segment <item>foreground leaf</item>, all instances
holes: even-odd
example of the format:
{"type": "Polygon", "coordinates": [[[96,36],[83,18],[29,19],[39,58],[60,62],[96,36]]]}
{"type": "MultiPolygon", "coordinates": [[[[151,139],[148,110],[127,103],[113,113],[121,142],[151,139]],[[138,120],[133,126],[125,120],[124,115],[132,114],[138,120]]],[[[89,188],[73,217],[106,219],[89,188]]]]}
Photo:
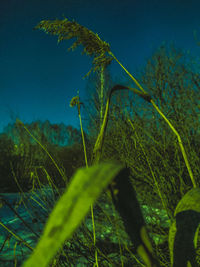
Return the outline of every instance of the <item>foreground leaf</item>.
{"type": "Polygon", "coordinates": [[[197,241],[199,229],[200,221],[200,188],[193,188],[187,192],[179,202],[176,208],[174,213],[175,219],[170,227],[169,234],[169,244],[171,264],[177,267],[189,266],[187,264],[189,261],[191,266],[198,266],[196,259],[196,255],[197,241]]]}
{"type": "Polygon", "coordinates": [[[65,192],[58,202],[50,215],[41,238],[33,253],[28,260],[24,263],[23,267],[31,267],[36,266],[43,267],[47,266],[56,254],[56,253],[62,246],[65,241],[70,238],[75,230],[84,218],[92,205],[99,196],[102,190],[106,188],[111,180],[122,170],[123,166],[115,163],[103,163],[87,168],[82,168],[77,171],[65,192]]]}

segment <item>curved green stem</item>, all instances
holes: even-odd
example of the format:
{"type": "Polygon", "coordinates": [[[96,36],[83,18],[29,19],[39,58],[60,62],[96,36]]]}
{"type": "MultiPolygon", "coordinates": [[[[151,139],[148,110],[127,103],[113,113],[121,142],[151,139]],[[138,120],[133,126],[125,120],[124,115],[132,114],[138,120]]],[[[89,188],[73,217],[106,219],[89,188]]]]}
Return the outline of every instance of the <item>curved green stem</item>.
{"type": "MultiPolygon", "coordinates": [[[[169,121],[166,117],[157,106],[151,98],[148,98],[149,95],[147,93],[139,83],[128,71],[119,61],[114,55],[111,51],[109,52],[108,52],[117,62],[124,70],[134,82],[139,88],[142,92],[143,94],[140,95],[142,97],[153,105],[153,106],[160,115],[166,122],[177,137],[180,148],[186,165],[188,172],[194,188],[197,187],[196,183],[194,179],[192,171],[185,152],[181,138],[178,132],[177,131],[169,121]],[[146,98],[148,99],[145,99],[146,98]]],[[[134,89],[128,88],[133,91],[139,95],[136,89],[134,89]]]]}

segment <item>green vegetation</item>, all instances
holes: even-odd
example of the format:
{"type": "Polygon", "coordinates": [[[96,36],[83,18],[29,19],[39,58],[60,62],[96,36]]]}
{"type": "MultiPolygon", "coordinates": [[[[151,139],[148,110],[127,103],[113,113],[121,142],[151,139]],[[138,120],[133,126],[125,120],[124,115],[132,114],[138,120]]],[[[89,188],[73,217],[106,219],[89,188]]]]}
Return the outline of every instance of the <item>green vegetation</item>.
{"type": "MultiPolygon", "coordinates": [[[[81,103],[78,95],[71,100],[71,106],[77,106],[81,129],[83,145],[79,144],[62,148],[49,143],[41,133],[37,137],[18,119],[16,126],[22,137],[24,132],[35,139],[37,146],[24,141],[23,150],[15,151],[14,143],[6,135],[2,135],[0,145],[4,154],[1,160],[2,173],[9,175],[9,181],[13,180],[12,185],[21,190],[34,190],[48,184],[54,192],[61,196],[49,218],[43,233],[39,233],[40,239],[30,258],[23,265],[28,267],[36,265],[47,266],[50,261],[52,266],[76,266],[78,256],[87,259],[86,266],[157,266],[169,266],[173,263],[181,267],[189,261],[193,265],[200,261],[199,253],[200,249],[198,227],[200,219],[199,194],[199,166],[200,162],[199,145],[199,100],[198,91],[200,87],[200,78],[190,65],[185,59],[185,54],[172,46],[161,46],[147,63],[145,69],[139,75],[142,87],[137,81],[122,65],[110,50],[110,46],[91,31],[75,22],[71,22],[66,19],[62,21],[42,21],[36,28],[42,29],[51,34],[58,35],[58,41],[74,38],[78,40],[72,45],[73,49],[81,43],[84,47],[84,52],[93,57],[93,70],[98,72],[97,79],[100,79],[100,91],[104,90],[103,94],[98,94],[95,117],[89,119],[101,122],[95,125],[89,123],[90,131],[99,135],[84,136],[80,109],[81,103]],[[129,85],[116,85],[109,89],[102,86],[102,64],[104,74],[107,67],[114,58],[140,90],[136,89],[129,85]],[[161,225],[162,215],[153,216],[149,222],[140,209],[143,204],[150,207],[165,211],[167,215],[166,226],[161,225]],[[155,242],[155,235],[162,237],[162,242],[155,242]],[[108,213],[105,208],[107,204],[113,210],[108,213]],[[189,245],[189,252],[183,250],[185,244],[189,245]],[[112,234],[106,237],[106,232],[109,228],[112,234]],[[184,232],[191,232],[190,237],[184,236],[184,232]],[[190,216],[195,224],[187,221],[190,216]],[[185,258],[179,259],[183,251],[185,258]],[[66,184],[68,189],[62,193],[66,184]],[[90,206],[91,212],[86,216],[90,206]],[[168,246],[168,233],[170,228],[170,232],[168,246]],[[84,164],[86,168],[79,170],[84,164]],[[181,220],[186,228],[182,228],[181,220]],[[143,88],[148,88],[148,94],[143,88]],[[88,218],[91,223],[88,228],[88,218]],[[125,106],[122,99],[127,101],[125,106]],[[105,111],[102,119],[102,110],[105,111]],[[31,180],[27,180],[30,174],[31,180]]],[[[26,242],[18,237],[18,240],[27,246],[26,242]]],[[[48,201],[43,203],[48,206],[48,201]]],[[[7,227],[1,223],[1,227],[7,227]]]]}

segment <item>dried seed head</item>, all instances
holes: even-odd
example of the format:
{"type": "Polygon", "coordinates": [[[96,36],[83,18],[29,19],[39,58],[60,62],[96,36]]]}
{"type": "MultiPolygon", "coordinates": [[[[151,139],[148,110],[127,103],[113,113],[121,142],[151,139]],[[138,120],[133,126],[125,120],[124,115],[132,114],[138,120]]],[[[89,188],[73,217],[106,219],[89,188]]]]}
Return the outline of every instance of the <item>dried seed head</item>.
{"type": "Polygon", "coordinates": [[[70,107],[73,107],[79,104],[80,104],[79,97],[80,96],[76,96],[72,98],[70,102],[70,107]]]}

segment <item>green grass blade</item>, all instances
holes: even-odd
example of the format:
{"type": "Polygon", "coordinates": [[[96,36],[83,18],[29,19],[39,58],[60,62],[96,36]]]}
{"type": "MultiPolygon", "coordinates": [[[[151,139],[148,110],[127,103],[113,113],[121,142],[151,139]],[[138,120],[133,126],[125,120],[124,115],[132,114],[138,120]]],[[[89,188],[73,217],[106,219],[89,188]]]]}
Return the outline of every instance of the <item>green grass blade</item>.
{"type": "Polygon", "coordinates": [[[57,251],[61,248],[64,241],[70,238],[75,230],[80,224],[86,215],[90,208],[91,204],[93,204],[100,194],[117,174],[122,170],[123,166],[115,163],[103,163],[87,168],[80,168],[75,174],[65,192],[59,200],[51,213],[39,242],[30,258],[24,263],[23,267],[29,267],[38,266],[43,267],[47,266],[56,254],[57,251]]]}

